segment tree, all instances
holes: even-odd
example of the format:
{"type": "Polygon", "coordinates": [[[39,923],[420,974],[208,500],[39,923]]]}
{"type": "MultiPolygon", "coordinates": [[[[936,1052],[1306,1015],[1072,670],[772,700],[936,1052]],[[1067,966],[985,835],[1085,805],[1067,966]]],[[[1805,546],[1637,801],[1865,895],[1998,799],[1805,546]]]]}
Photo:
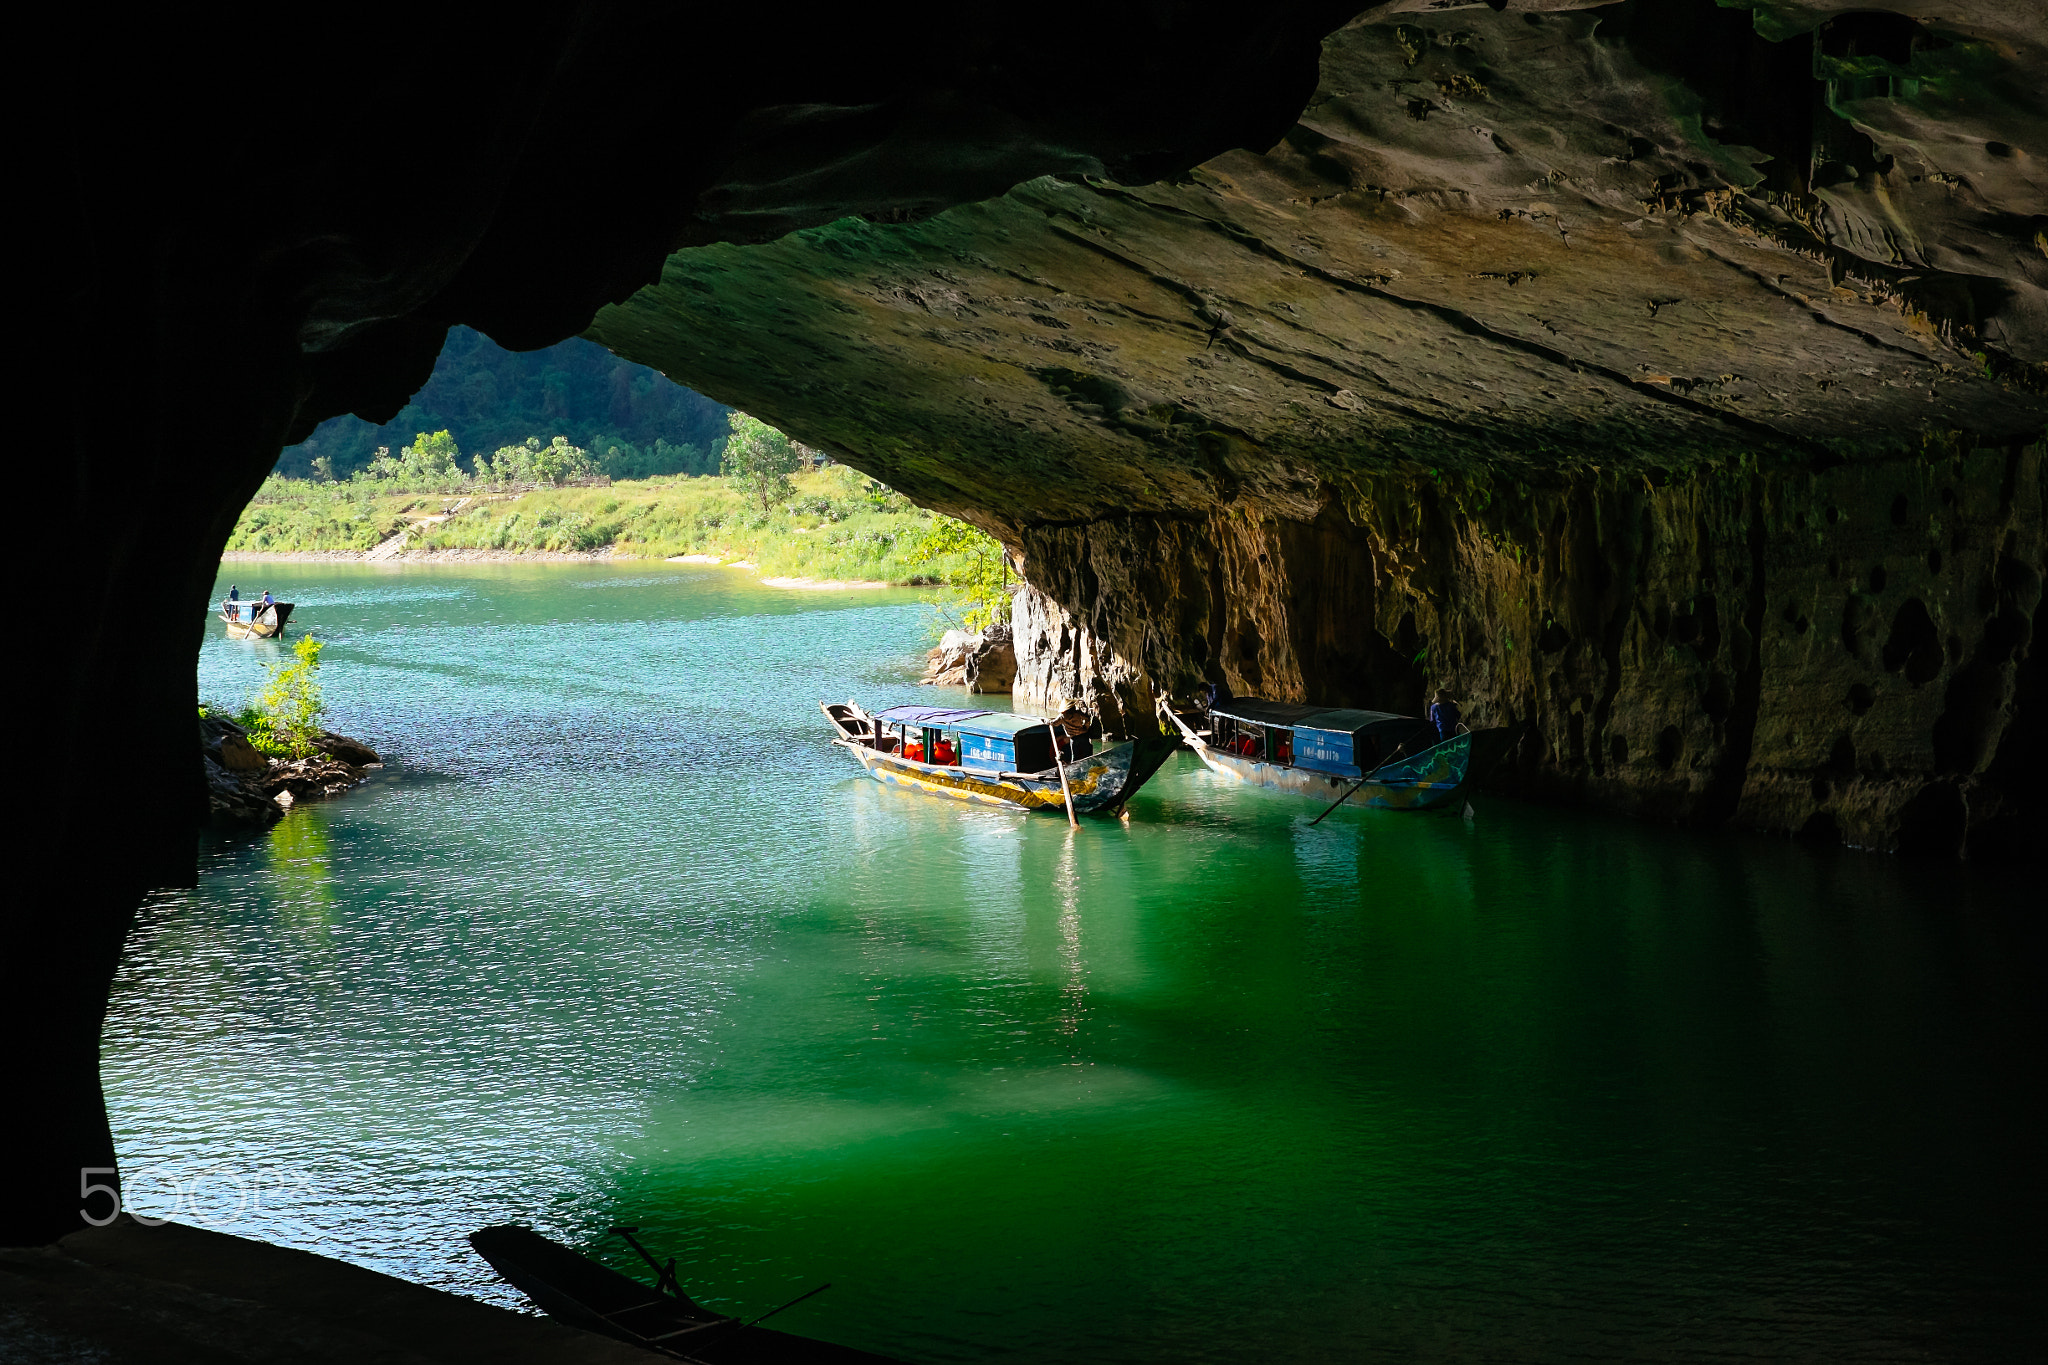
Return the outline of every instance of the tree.
{"type": "Polygon", "coordinates": [[[757,500],[764,512],[793,495],[788,476],[809,464],[806,451],[780,432],[737,409],[729,414],[730,431],[720,469],[740,490],[757,500]]]}
{"type": "Polygon", "coordinates": [[[550,444],[544,446],[538,438],[529,437],[523,445],[502,447],[488,461],[480,454],[476,459],[477,477],[500,483],[520,483],[559,484],[594,474],[597,466],[586,450],[572,445],[565,436],[555,436],[550,444]]]}
{"type": "Polygon", "coordinates": [[[1009,615],[1012,591],[1002,544],[972,525],[951,518],[937,517],[909,557],[912,562],[943,567],[942,577],[950,588],[943,606],[959,611],[963,627],[978,634],[1009,615]]]}
{"type": "Polygon", "coordinates": [[[424,481],[442,480],[460,476],[458,461],[461,452],[450,432],[446,429],[433,433],[419,432],[412,443],[402,449],[402,464],[405,478],[424,481]]]}

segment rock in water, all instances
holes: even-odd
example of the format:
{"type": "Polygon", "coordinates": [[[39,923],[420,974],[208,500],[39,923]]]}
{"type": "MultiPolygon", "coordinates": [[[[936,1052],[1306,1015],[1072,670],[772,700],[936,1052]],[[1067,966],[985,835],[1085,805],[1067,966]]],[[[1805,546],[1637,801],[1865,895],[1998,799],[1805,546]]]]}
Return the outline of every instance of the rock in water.
{"type": "Polygon", "coordinates": [[[946,631],[939,645],[927,653],[926,676],[920,680],[920,685],[963,686],[968,682],[969,658],[980,645],[980,637],[959,629],[946,631]]]}
{"type": "Polygon", "coordinates": [[[379,755],[367,745],[348,737],[327,732],[323,732],[314,742],[319,751],[340,762],[358,768],[364,768],[381,762],[379,755]]]}
{"type": "Polygon", "coordinates": [[[971,692],[982,694],[1006,694],[1011,692],[1018,669],[1012,634],[1008,623],[998,623],[984,635],[966,661],[965,678],[971,692]]]}

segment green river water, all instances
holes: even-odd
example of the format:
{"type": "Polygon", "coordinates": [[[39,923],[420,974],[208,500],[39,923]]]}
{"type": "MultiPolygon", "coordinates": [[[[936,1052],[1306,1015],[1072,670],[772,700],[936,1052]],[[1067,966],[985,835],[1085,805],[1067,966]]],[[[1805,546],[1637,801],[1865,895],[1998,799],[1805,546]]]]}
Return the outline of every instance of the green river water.
{"type": "MultiPolygon", "coordinates": [[[[926,609],[909,593],[780,593],[732,570],[630,566],[235,565],[231,577],[300,603],[293,623],[322,637],[331,725],[379,746],[390,766],[355,794],[296,810],[270,833],[208,840],[197,889],[153,895],[132,934],[105,1034],[104,1077],[132,1206],[316,1250],[507,1305],[521,1302],[463,1242],[478,1225],[519,1220],[635,1270],[604,1228],[635,1222],[700,1299],[743,1313],[834,1283],[777,1325],[923,1361],[1912,1360],[2025,1358],[2042,1334],[2043,943],[2036,888],[2009,876],[1678,831],[1481,796],[1473,819],[1342,811],[1314,829],[1301,800],[1222,786],[1182,754],[1132,803],[1129,824],[999,814],[880,787],[828,743],[817,700],[910,701],[926,609]]],[[[201,696],[238,701],[282,650],[222,639],[215,623],[199,660],[201,696]]]]}

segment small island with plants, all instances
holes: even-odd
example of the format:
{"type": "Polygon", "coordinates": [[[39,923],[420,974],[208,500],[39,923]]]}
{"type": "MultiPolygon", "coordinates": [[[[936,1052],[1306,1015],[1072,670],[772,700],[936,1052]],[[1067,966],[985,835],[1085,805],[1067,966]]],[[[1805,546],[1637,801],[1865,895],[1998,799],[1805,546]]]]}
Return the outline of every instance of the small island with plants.
{"type": "Polygon", "coordinates": [[[336,796],[362,783],[383,762],[374,750],[359,741],[324,730],[319,723],[325,709],[317,673],[323,643],[308,635],[295,644],[292,663],[271,665],[265,686],[236,710],[201,702],[198,709],[200,747],[208,786],[210,822],[218,827],[267,826],[300,801],[336,796]]]}

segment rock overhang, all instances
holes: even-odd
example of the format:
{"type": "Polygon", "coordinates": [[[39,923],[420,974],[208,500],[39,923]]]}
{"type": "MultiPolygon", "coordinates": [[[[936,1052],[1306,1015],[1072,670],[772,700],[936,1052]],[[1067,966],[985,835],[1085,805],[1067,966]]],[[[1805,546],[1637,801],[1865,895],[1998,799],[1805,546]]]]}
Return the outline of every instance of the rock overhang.
{"type": "Polygon", "coordinates": [[[1228,152],[1173,180],[1133,187],[1083,175],[1041,179],[908,225],[845,220],[758,245],[691,247],[671,256],[660,282],[600,314],[588,333],[615,350],[782,424],[926,502],[997,528],[1125,513],[1202,514],[1241,498],[1283,515],[1311,517],[1364,474],[1395,464],[1549,480],[1607,468],[1666,475],[1710,465],[1812,465],[1909,454],[1930,437],[1993,444],[2033,439],[2048,420],[2042,200],[2022,151],[2006,175],[1981,174],[1985,129],[2030,134],[2037,114],[2018,90],[2041,45],[2009,6],[1962,7],[1936,31],[1905,15],[1868,16],[1631,3],[1373,7],[1325,40],[1317,92],[1277,146],[1228,152]],[[1882,132],[1891,102],[1923,120],[1936,91],[1976,122],[1947,142],[1882,132]],[[1881,98],[1841,74],[1898,57],[1918,91],[1881,98]]]}

